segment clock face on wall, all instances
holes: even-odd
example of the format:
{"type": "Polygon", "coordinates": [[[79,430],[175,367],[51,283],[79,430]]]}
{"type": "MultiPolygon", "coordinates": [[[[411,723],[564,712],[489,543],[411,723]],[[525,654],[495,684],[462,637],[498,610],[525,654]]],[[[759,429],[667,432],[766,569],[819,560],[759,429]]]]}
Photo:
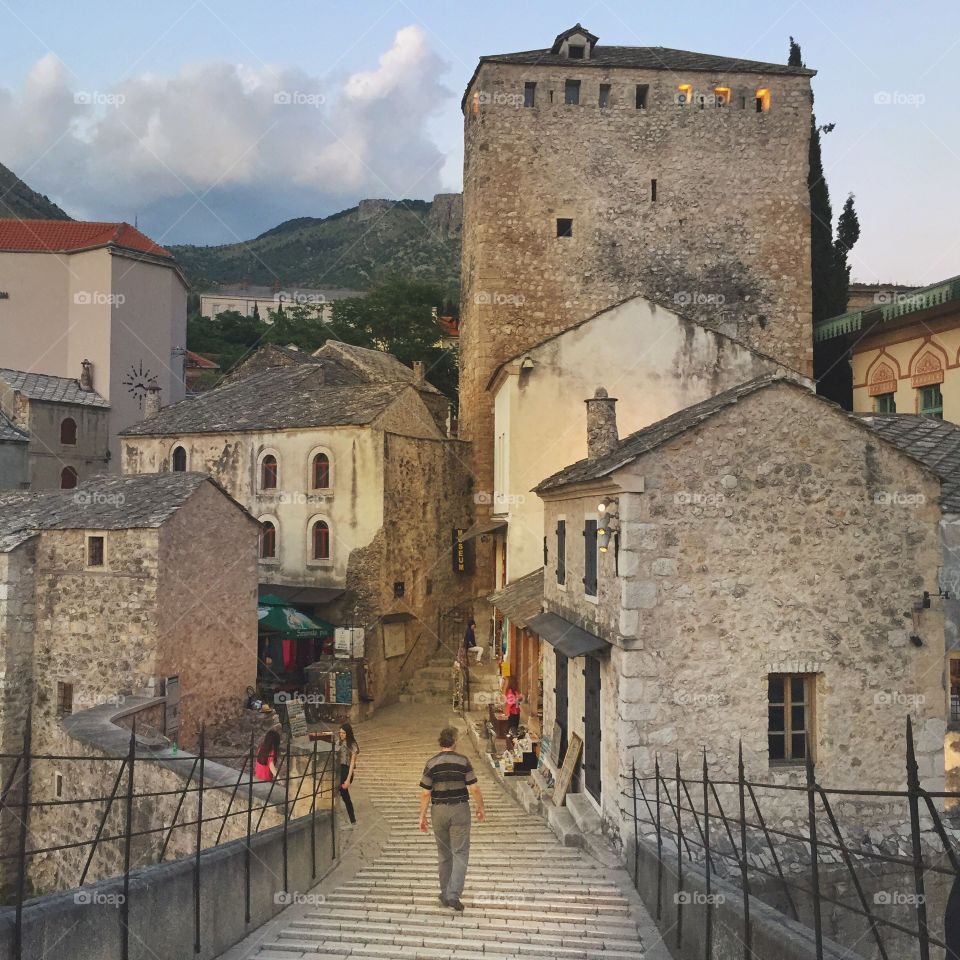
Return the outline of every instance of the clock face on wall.
{"type": "Polygon", "coordinates": [[[149,368],[144,368],[142,360],[137,364],[131,365],[130,369],[122,382],[127,388],[129,393],[135,396],[141,409],[148,389],[156,379],[149,368]]]}

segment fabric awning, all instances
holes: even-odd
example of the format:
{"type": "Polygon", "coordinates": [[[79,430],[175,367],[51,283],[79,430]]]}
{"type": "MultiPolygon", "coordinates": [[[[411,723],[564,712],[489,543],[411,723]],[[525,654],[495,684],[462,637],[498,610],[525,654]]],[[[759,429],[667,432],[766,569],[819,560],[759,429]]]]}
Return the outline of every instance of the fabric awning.
{"type": "Polygon", "coordinates": [[[527,627],[530,621],[541,613],[544,587],[544,572],[542,568],[510,583],[499,591],[489,595],[487,599],[510,620],[510,622],[521,628],[527,627]]]}
{"type": "Polygon", "coordinates": [[[498,532],[506,530],[508,525],[506,520],[501,519],[496,520],[487,520],[476,524],[470,527],[463,535],[461,539],[464,542],[484,534],[498,532]]]}
{"type": "Polygon", "coordinates": [[[529,621],[528,628],[569,658],[575,658],[590,654],[602,653],[612,646],[609,642],[581,628],[561,617],[552,613],[543,613],[529,621]]]}
{"type": "Polygon", "coordinates": [[[332,636],[334,632],[333,625],[318,619],[311,618],[289,605],[277,595],[260,596],[258,603],[258,632],[265,635],[272,634],[291,639],[315,639],[326,636],[332,636]]]}
{"type": "Polygon", "coordinates": [[[318,605],[327,603],[343,595],[345,591],[341,589],[324,588],[307,586],[272,584],[263,583],[258,585],[261,595],[270,594],[277,596],[289,603],[294,603],[308,605],[318,605]]]}

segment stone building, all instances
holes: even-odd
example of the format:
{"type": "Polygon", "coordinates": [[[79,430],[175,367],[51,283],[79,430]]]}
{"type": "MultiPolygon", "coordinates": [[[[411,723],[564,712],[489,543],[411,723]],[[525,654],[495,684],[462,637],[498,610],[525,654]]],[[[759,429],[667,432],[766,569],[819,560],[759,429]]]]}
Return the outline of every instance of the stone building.
{"type": "Polygon", "coordinates": [[[461,432],[472,443],[478,489],[493,489],[493,397],[485,391],[492,372],[506,359],[635,294],[721,332],[807,376],[812,370],[809,206],[806,187],[811,113],[810,69],[655,47],[606,46],[579,24],[559,35],[547,49],[482,57],[463,95],[465,153],[461,331],[461,432]]]}
{"type": "Polygon", "coordinates": [[[441,614],[459,605],[469,594],[469,577],[454,571],[452,536],[466,527],[471,509],[463,443],[447,438],[442,427],[448,405],[444,397],[417,372],[380,352],[330,343],[314,354],[277,347],[263,348],[217,388],[164,409],[124,434],[124,473],[200,470],[209,473],[261,522],[259,578],[263,593],[280,594],[305,610],[339,626],[363,626],[375,704],[396,700],[402,684],[437,648],[441,614]]]}
{"type": "Polygon", "coordinates": [[[29,466],[28,451],[30,438],[27,432],[19,427],[0,410],[0,490],[11,489],[24,489],[29,487],[29,466]]]}
{"type": "Polygon", "coordinates": [[[0,489],[72,489],[79,482],[106,471],[110,462],[109,441],[109,404],[93,387],[86,366],[83,377],[76,379],[0,368],[0,416],[27,440],[25,451],[25,477],[21,467],[4,467],[0,458],[0,489]]]}
{"type": "Polygon", "coordinates": [[[818,343],[840,342],[849,350],[853,382],[853,409],[857,412],[885,414],[916,414],[960,423],[960,276],[921,288],[888,288],[876,291],[872,302],[860,305],[840,316],[817,323],[813,336],[818,343]]]}
{"type": "Polygon", "coordinates": [[[0,219],[0,269],[5,297],[0,298],[0,327],[4,332],[0,361],[3,367],[66,378],[91,377],[93,386],[110,405],[110,446],[113,463],[119,463],[118,431],[143,418],[148,387],[155,383],[167,403],[185,396],[183,358],[186,345],[186,281],[171,253],[127,223],[0,219]]]}
{"type": "MultiPolygon", "coordinates": [[[[31,719],[32,753],[39,756],[80,755],[80,746],[65,730],[63,718],[145,692],[167,695],[166,733],[187,749],[195,747],[201,724],[215,726],[237,722],[245,701],[245,690],[256,679],[257,523],[204,474],[94,477],[71,491],[5,493],[0,496],[0,754],[15,755],[22,750],[28,715],[31,719]]],[[[96,765],[37,763],[30,783],[33,800],[70,799],[108,794],[113,777],[96,765]]],[[[93,837],[99,812],[93,804],[38,809],[31,816],[31,831],[47,840],[66,834],[93,837]]],[[[57,870],[56,862],[35,864],[46,885],[57,870]]],[[[2,825],[5,849],[12,850],[9,819],[2,825]]],[[[75,865],[77,850],[61,855],[75,865]]]]}
{"type": "MultiPolygon", "coordinates": [[[[946,698],[943,679],[944,606],[937,594],[942,555],[939,475],[862,423],[793,380],[767,375],[728,390],[619,440],[613,401],[600,391],[588,404],[588,458],[565,468],[536,487],[545,504],[548,537],[543,614],[530,624],[555,650],[544,658],[544,722],[585,741],[578,782],[614,837],[624,830],[631,763],[642,777],[652,776],[656,755],[689,771],[699,771],[704,749],[714,777],[735,779],[739,740],[750,779],[802,784],[808,735],[820,781],[835,787],[901,789],[904,781],[904,716],[913,714],[922,782],[930,791],[943,789],[946,698]]],[[[764,802],[769,816],[799,816],[806,807],[803,794],[771,794],[764,802]]],[[[856,806],[862,822],[890,823],[888,808],[856,806]]]]}

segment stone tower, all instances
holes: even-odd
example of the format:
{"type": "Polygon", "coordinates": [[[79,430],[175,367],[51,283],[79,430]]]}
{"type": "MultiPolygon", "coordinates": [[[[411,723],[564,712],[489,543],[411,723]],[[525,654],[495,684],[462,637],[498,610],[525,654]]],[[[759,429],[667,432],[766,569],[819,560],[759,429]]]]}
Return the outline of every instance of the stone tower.
{"type": "Polygon", "coordinates": [[[461,437],[473,441],[476,490],[492,491],[493,415],[487,383],[500,362],[628,297],[638,294],[732,337],[802,373],[812,372],[810,233],[807,182],[812,70],[655,47],[604,46],[580,24],[558,36],[549,49],[482,57],[464,95],[465,149],[461,332],[461,437]]]}

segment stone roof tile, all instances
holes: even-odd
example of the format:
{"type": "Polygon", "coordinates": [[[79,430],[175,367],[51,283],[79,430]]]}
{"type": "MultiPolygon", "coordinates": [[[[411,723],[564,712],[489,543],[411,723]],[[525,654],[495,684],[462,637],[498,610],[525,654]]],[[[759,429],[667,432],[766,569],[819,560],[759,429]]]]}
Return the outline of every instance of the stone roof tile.
{"type": "Polygon", "coordinates": [[[62,403],[109,408],[109,403],[96,391],[82,389],[77,379],[65,377],[0,368],[0,380],[6,381],[11,387],[30,399],[47,402],[62,403]]]}

